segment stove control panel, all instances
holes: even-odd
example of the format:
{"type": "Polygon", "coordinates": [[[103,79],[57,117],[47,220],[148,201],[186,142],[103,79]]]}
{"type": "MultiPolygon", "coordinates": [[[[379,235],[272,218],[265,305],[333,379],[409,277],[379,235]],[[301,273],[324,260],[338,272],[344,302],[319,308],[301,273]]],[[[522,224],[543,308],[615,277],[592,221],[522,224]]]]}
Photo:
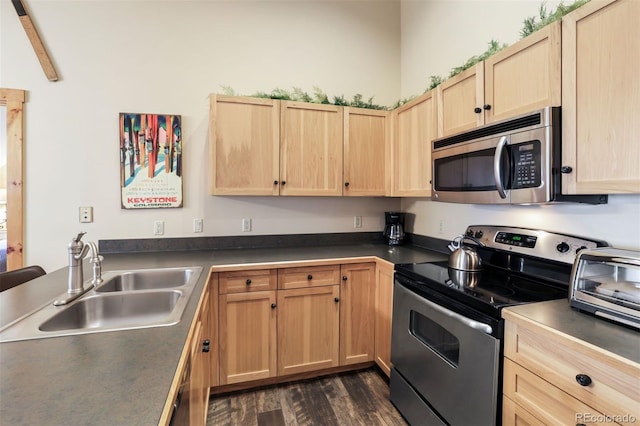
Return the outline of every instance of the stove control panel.
{"type": "Polygon", "coordinates": [[[584,249],[609,246],[606,242],[582,237],[534,229],[513,227],[506,227],[491,225],[472,225],[467,228],[465,234],[474,237],[486,246],[493,249],[524,254],[564,263],[573,263],[578,252],[584,249]]]}

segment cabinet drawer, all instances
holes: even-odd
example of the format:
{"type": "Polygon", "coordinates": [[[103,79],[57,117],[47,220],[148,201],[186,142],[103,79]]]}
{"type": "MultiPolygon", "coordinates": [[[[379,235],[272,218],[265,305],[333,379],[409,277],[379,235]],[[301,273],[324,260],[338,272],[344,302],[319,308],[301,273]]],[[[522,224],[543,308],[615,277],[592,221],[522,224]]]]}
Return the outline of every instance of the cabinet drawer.
{"type": "MultiPolygon", "coordinates": [[[[563,424],[568,425],[586,423],[585,419],[596,419],[603,416],[595,410],[517,364],[505,358],[504,363],[504,403],[508,398],[525,410],[544,424],[552,426],[563,424]]],[[[525,413],[520,417],[526,417],[525,413]]]]}
{"type": "Polygon", "coordinates": [[[640,386],[640,366],[628,360],[614,355],[578,340],[527,321],[513,322],[508,319],[505,323],[505,356],[556,387],[598,411],[621,420],[622,425],[629,420],[629,416],[638,417],[640,386]],[[578,383],[577,375],[587,375],[591,383],[585,386],[578,383]]]}
{"type": "Polygon", "coordinates": [[[330,265],[328,266],[302,267],[294,268],[284,268],[278,270],[278,287],[282,289],[303,288],[320,286],[335,285],[340,283],[340,265],[330,265]]]}
{"type": "Polygon", "coordinates": [[[219,294],[261,291],[274,290],[277,288],[277,269],[264,269],[262,270],[236,271],[232,272],[221,272],[219,275],[219,294]]]}

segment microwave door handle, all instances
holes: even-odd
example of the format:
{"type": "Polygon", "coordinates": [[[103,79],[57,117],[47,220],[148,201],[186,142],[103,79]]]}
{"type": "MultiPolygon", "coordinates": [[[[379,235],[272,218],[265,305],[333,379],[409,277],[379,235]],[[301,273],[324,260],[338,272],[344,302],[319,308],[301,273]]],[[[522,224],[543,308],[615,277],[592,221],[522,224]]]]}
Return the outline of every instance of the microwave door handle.
{"type": "Polygon", "coordinates": [[[504,148],[508,141],[507,136],[502,136],[496,148],[494,156],[494,178],[497,190],[499,194],[502,199],[506,199],[507,197],[501,177],[502,176],[501,163],[502,153],[504,148]]]}

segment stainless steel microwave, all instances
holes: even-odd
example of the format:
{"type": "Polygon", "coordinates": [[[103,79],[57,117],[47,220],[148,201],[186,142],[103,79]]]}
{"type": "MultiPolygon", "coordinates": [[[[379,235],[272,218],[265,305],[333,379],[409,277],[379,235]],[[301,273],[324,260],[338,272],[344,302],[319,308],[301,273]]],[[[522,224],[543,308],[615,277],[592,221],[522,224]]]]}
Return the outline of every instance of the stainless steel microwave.
{"type": "Polygon", "coordinates": [[[528,204],[564,201],[597,204],[607,203],[607,195],[561,195],[562,168],[561,163],[561,107],[547,107],[531,113],[487,125],[465,132],[431,141],[432,161],[432,200],[456,203],[483,204],[528,204]]]}

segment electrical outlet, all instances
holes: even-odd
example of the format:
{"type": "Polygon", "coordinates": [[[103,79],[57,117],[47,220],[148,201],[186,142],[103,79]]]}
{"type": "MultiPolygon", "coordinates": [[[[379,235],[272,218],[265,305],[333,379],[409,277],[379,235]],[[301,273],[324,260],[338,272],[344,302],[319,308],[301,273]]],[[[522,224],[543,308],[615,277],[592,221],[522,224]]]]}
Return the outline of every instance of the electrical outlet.
{"type": "Polygon", "coordinates": [[[159,220],[158,221],[154,221],[154,235],[163,235],[164,233],[164,222],[159,220]]]}
{"type": "Polygon", "coordinates": [[[193,232],[196,233],[202,233],[203,231],[203,219],[201,218],[197,218],[193,219],[193,232]]]}
{"type": "Polygon", "coordinates": [[[362,226],[362,216],[354,216],[354,228],[361,228],[362,226]]]}
{"type": "Polygon", "coordinates": [[[245,232],[250,232],[252,227],[251,218],[243,218],[242,221],[242,231],[245,232]]]}
{"type": "Polygon", "coordinates": [[[442,234],[441,235],[445,233],[445,224],[444,220],[440,220],[439,223],[438,230],[438,234],[442,234]]]}
{"type": "Polygon", "coordinates": [[[80,207],[79,210],[79,219],[80,223],[89,223],[93,222],[93,208],[91,207],[80,207]]]}

